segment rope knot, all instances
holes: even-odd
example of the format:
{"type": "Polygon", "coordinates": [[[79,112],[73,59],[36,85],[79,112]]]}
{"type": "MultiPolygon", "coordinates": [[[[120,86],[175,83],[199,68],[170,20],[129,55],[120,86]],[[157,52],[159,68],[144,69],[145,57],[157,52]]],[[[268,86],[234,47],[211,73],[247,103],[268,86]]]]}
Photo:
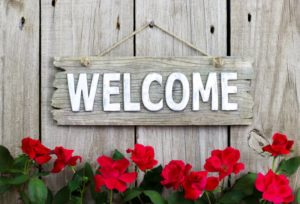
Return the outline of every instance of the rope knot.
{"type": "Polygon", "coordinates": [[[220,68],[224,66],[224,59],[221,57],[213,57],[213,66],[217,67],[215,68],[220,68]]]}
{"type": "Polygon", "coordinates": [[[84,67],[88,67],[90,65],[90,61],[88,57],[82,57],[80,61],[81,65],[86,66],[84,67]]]}

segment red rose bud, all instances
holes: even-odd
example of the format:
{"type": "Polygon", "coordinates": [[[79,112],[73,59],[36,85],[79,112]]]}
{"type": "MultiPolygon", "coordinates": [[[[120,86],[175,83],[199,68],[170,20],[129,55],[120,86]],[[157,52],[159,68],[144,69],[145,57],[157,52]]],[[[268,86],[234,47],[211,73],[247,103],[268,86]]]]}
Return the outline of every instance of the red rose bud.
{"type": "Polygon", "coordinates": [[[44,146],[44,144],[43,146],[39,140],[32,139],[29,137],[25,137],[27,138],[22,139],[22,144],[21,148],[23,152],[29,156],[29,158],[33,160],[40,165],[41,165],[48,162],[51,158],[50,153],[51,150],[44,146]]]}
{"type": "Polygon", "coordinates": [[[294,141],[290,140],[287,139],[287,136],[280,133],[275,133],[273,136],[273,141],[271,145],[267,145],[263,147],[263,151],[264,151],[268,152],[272,154],[272,156],[276,157],[276,156],[289,154],[294,143],[294,141]]]}
{"type": "Polygon", "coordinates": [[[145,146],[140,144],[135,144],[135,145],[134,149],[129,149],[128,148],[127,153],[131,153],[131,159],[138,167],[140,169],[143,171],[145,171],[151,169],[158,163],[157,160],[154,159],[154,155],[155,155],[153,147],[149,146],[145,146]]]}
{"type": "Polygon", "coordinates": [[[161,182],[161,184],[168,188],[172,187],[175,190],[177,190],[182,184],[185,178],[185,176],[187,176],[192,167],[190,164],[185,164],[183,161],[179,160],[173,160],[169,162],[164,168],[161,175],[163,179],[161,182]]]}
{"type": "Polygon", "coordinates": [[[255,183],[255,186],[257,190],[263,193],[262,198],[267,201],[274,203],[274,204],[289,203],[293,202],[294,198],[293,192],[291,187],[289,185],[289,181],[285,175],[277,175],[271,170],[270,169],[266,175],[259,173],[255,183]]]}
{"type": "Polygon", "coordinates": [[[57,158],[54,163],[54,166],[52,170],[53,173],[57,173],[61,171],[66,167],[64,166],[74,166],[77,164],[77,160],[82,161],[82,158],[79,156],[72,156],[74,150],[66,149],[63,147],[55,147],[54,151],[53,151],[57,158]]]}
{"type": "Polygon", "coordinates": [[[199,171],[197,172],[192,172],[187,176],[185,178],[183,184],[184,193],[184,197],[189,200],[196,200],[201,196],[204,191],[207,181],[207,176],[208,172],[206,171],[199,171]]]}
{"type": "Polygon", "coordinates": [[[127,185],[132,183],[136,180],[137,176],[137,172],[129,172],[131,173],[126,172],[127,169],[130,163],[129,162],[126,158],[118,160],[114,160],[111,158],[106,156],[102,156],[97,159],[97,161],[100,166],[99,173],[101,174],[96,174],[94,178],[95,184],[95,191],[99,192],[102,186],[106,186],[107,189],[112,190],[114,189],[120,192],[124,192],[127,188],[128,187],[127,185]]]}
{"type": "Polygon", "coordinates": [[[227,147],[226,149],[222,150],[213,150],[211,153],[211,157],[207,158],[204,167],[208,172],[215,172],[219,173],[219,179],[221,180],[225,177],[233,173],[237,174],[244,169],[244,164],[242,163],[237,163],[240,158],[240,151],[231,147],[227,147]]]}
{"type": "Polygon", "coordinates": [[[217,177],[209,177],[208,176],[207,181],[205,188],[206,191],[212,191],[214,190],[218,187],[219,183],[219,178],[217,177]]]}

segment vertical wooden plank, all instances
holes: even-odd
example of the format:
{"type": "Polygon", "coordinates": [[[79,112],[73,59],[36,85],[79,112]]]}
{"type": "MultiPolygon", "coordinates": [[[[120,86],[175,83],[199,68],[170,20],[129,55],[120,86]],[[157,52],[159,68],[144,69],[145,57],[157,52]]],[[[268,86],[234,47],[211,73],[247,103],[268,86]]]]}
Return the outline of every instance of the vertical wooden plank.
{"type": "MultiPolygon", "coordinates": [[[[193,0],[182,1],[164,0],[165,1],[157,0],[148,1],[136,0],[136,21],[137,28],[152,20],[157,24],[206,51],[210,54],[219,55],[226,55],[226,1],[208,0],[201,1],[193,0]],[[214,33],[209,31],[214,29],[214,33]]],[[[172,159],[181,159],[192,164],[197,169],[203,166],[205,159],[213,148],[224,148],[227,144],[227,127],[137,127],[137,142],[154,146],[158,160],[163,164],[167,163],[172,159]]],[[[182,56],[201,55],[168,35],[155,28],[150,29],[136,36],[136,54],[139,56],[182,56]]]]}
{"type": "MultiPolygon", "coordinates": [[[[35,0],[17,1],[2,0],[0,3],[0,144],[7,146],[14,155],[20,152],[21,139],[25,136],[29,136],[38,138],[39,134],[39,1],[35,0]]],[[[10,194],[0,199],[0,203],[17,203],[18,197],[10,194]]]]}
{"type": "MultiPolygon", "coordinates": [[[[255,128],[259,130],[264,136],[270,139],[275,130],[285,133],[296,142],[295,153],[299,155],[300,151],[299,133],[300,121],[300,65],[300,35],[299,31],[300,27],[299,21],[300,17],[300,2],[296,0],[291,0],[287,1],[283,0],[273,1],[269,0],[249,1],[231,0],[231,45],[232,55],[253,57],[255,61],[254,66],[256,79],[252,85],[252,90],[254,97],[254,120],[252,125],[248,127],[231,127],[231,145],[239,147],[242,151],[242,158],[249,170],[257,171],[266,170],[266,163],[267,159],[263,159],[248,148],[247,138],[249,131],[255,128]]],[[[295,184],[299,184],[299,180],[294,180],[295,184]]]]}
{"type": "Polygon", "coordinates": [[[19,147],[21,138],[27,135],[34,137],[38,137],[39,133],[39,2],[34,0],[24,1],[13,1],[3,0],[0,5],[0,13],[1,17],[0,24],[0,54],[1,61],[0,65],[1,75],[0,79],[1,93],[0,101],[1,107],[0,128],[0,142],[8,147],[15,153],[20,151],[19,147]]]}
{"type": "MultiPolygon", "coordinates": [[[[42,1],[42,2],[42,140],[48,146],[53,147],[57,145],[61,145],[67,148],[75,149],[75,153],[83,156],[84,159],[95,163],[96,158],[102,153],[109,154],[116,148],[125,151],[126,148],[134,145],[134,128],[122,127],[58,127],[52,119],[51,108],[51,99],[53,91],[52,84],[56,71],[53,65],[53,56],[82,56],[95,55],[130,33],[133,29],[133,5],[131,0],[102,1],[92,0],[88,0],[82,1],[78,0],[54,1],[42,1]]],[[[133,41],[131,40],[122,45],[109,54],[118,56],[133,55],[133,41]]],[[[61,186],[65,179],[58,176],[50,180],[52,188],[56,190],[61,186]]]]}

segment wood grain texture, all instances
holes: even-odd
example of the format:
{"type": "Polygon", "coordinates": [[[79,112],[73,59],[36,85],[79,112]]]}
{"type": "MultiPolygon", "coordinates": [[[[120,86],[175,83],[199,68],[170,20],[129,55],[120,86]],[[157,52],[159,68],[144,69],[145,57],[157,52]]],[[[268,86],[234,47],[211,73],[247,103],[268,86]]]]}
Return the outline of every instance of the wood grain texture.
{"type": "MultiPolygon", "coordinates": [[[[96,164],[96,158],[103,153],[109,156],[116,147],[122,151],[134,145],[134,128],[122,127],[111,127],[107,128],[103,127],[59,127],[53,120],[51,113],[51,100],[54,88],[52,86],[55,74],[58,70],[54,68],[53,63],[54,56],[64,56],[95,55],[97,54],[133,31],[133,5],[131,0],[100,1],[96,0],[88,0],[84,1],[76,0],[68,0],[64,1],[56,1],[55,7],[51,6],[51,1],[42,1],[42,86],[42,139],[44,144],[52,148],[59,145],[76,150],[74,154],[78,154],[82,155],[84,160],[96,164]]],[[[130,40],[110,53],[110,55],[123,56],[133,55],[133,42],[130,40]]],[[[64,176],[55,176],[48,180],[52,189],[58,190],[65,181],[64,176]]]]}
{"type": "MultiPolygon", "coordinates": [[[[226,1],[206,0],[202,1],[192,0],[183,1],[163,0],[165,1],[156,0],[148,1],[136,0],[136,27],[143,25],[146,21],[153,20],[158,25],[172,32],[202,49],[207,51],[210,55],[226,55],[226,1]],[[212,25],[214,28],[214,33],[209,32],[212,25]]],[[[142,126],[137,128],[137,142],[140,143],[154,146],[157,158],[162,164],[166,164],[172,159],[181,159],[192,164],[196,170],[203,166],[205,159],[210,153],[211,150],[217,148],[223,148],[227,146],[227,129],[225,126],[207,127],[148,127],[142,126]]],[[[157,29],[154,28],[137,35],[136,40],[136,52],[137,56],[185,56],[200,55],[197,52],[157,29]]]]}
{"type": "MultiPolygon", "coordinates": [[[[35,138],[39,138],[39,1],[34,0],[22,1],[1,0],[0,5],[0,144],[8,147],[12,154],[15,155],[21,152],[20,147],[22,138],[26,136],[30,136],[35,138]]],[[[18,196],[10,193],[0,199],[0,203],[18,203],[18,196]]]]}
{"type": "MultiPolygon", "coordinates": [[[[223,58],[223,67],[215,67],[213,63],[214,57],[168,57],[164,58],[144,57],[119,57],[115,58],[107,57],[89,57],[89,67],[81,66],[81,58],[76,59],[67,57],[61,57],[54,61],[54,65],[64,70],[56,74],[53,85],[56,89],[52,97],[53,116],[59,125],[160,125],[246,125],[251,123],[253,105],[251,96],[249,93],[251,81],[253,77],[253,73],[251,61],[237,58],[223,58]],[[164,98],[164,106],[162,110],[155,112],[148,111],[141,104],[141,110],[137,112],[125,112],[123,109],[123,100],[122,75],[120,82],[117,82],[113,85],[120,87],[120,95],[111,97],[111,103],[121,103],[121,111],[113,112],[103,112],[103,73],[131,73],[131,100],[142,104],[141,91],[142,83],[147,74],[152,73],[160,73],[163,79],[163,86],[153,83],[150,93],[152,101],[158,101],[164,98]],[[68,72],[74,74],[76,79],[75,84],[78,84],[78,75],[83,72],[88,74],[88,84],[91,84],[91,77],[93,73],[99,73],[100,77],[97,88],[93,111],[89,112],[84,111],[84,107],[83,100],[81,100],[81,112],[72,112],[68,88],[67,76],[68,72]],[[206,80],[210,72],[217,72],[219,87],[219,111],[212,111],[210,102],[200,102],[200,111],[192,111],[192,73],[200,73],[204,84],[206,84],[206,80]],[[188,78],[190,85],[190,93],[189,102],[186,108],[182,111],[175,112],[168,108],[164,97],[166,80],[170,74],[175,72],[179,72],[183,74],[188,78]],[[221,111],[221,98],[220,73],[233,72],[237,73],[238,79],[228,83],[231,85],[235,85],[239,93],[230,95],[230,101],[238,103],[238,110],[234,111],[221,111]]],[[[173,91],[173,97],[175,101],[180,101],[182,97],[182,91],[180,86],[177,82],[173,91]]]]}
{"type": "MultiPolygon", "coordinates": [[[[252,125],[248,127],[231,127],[231,145],[241,149],[241,157],[248,170],[259,171],[266,171],[268,159],[259,156],[249,149],[247,141],[247,137],[250,130],[257,129],[262,135],[271,140],[273,133],[278,131],[285,133],[291,138],[295,140],[294,153],[299,155],[300,151],[299,133],[300,121],[300,37],[300,2],[296,0],[287,1],[283,0],[273,1],[269,0],[249,1],[231,0],[231,45],[232,55],[250,57],[255,59],[254,67],[256,77],[252,86],[252,90],[254,97],[254,120],[252,125]]],[[[292,180],[294,184],[300,186],[299,171],[297,178],[292,180]]]]}

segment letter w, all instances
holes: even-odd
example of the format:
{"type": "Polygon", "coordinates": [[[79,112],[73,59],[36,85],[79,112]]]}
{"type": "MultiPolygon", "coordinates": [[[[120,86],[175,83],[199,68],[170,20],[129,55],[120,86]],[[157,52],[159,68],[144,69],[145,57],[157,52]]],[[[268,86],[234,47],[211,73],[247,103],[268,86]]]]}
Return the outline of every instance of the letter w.
{"type": "Polygon", "coordinates": [[[85,111],[92,111],[93,109],[94,101],[96,93],[98,81],[99,79],[99,74],[93,74],[90,90],[90,93],[88,93],[87,75],[88,74],[84,73],[79,74],[79,79],[77,85],[76,92],[75,89],[74,75],[69,73],[67,76],[68,86],[70,99],[71,103],[72,111],[77,112],[80,110],[81,94],[83,95],[85,111]]]}

